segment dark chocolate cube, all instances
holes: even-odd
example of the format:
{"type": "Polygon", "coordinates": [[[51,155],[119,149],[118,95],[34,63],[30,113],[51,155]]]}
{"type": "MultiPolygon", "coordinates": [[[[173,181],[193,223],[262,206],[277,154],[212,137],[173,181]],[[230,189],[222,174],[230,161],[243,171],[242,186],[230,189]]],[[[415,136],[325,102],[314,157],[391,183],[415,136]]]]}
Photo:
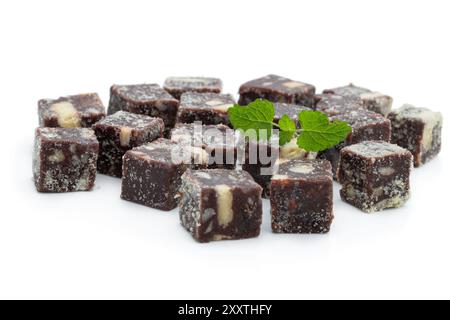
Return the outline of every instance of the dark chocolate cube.
{"type": "Polygon", "coordinates": [[[267,76],[244,83],[239,90],[240,97],[239,102],[240,105],[246,105],[255,100],[261,98],[274,102],[281,102],[295,104],[310,107],[314,107],[315,86],[275,75],[267,75],[267,76]]]}
{"type": "Polygon", "coordinates": [[[329,117],[331,122],[336,119],[349,123],[352,128],[352,131],[346,139],[347,145],[369,140],[375,140],[390,141],[391,137],[391,125],[390,121],[379,114],[370,111],[360,110],[356,110],[348,112],[329,117]]]}
{"type": "Polygon", "coordinates": [[[89,94],[84,94],[61,97],[57,99],[41,99],[38,103],[38,107],[39,125],[42,127],[58,127],[67,128],[90,127],[105,116],[105,109],[97,93],[87,93],[89,94]]]}
{"type": "Polygon", "coordinates": [[[262,219],[262,211],[261,188],[246,171],[241,171],[220,169],[196,170],[188,170],[182,177],[182,186],[180,190],[182,197],[180,204],[180,220],[184,228],[189,231],[198,242],[207,242],[215,240],[232,239],[241,239],[259,236],[262,219]]]}
{"type": "Polygon", "coordinates": [[[201,148],[184,146],[170,140],[161,138],[153,142],[134,148],[126,153],[123,159],[123,168],[122,187],[121,198],[154,208],[168,211],[173,209],[178,205],[179,199],[178,191],[181,184],[181,177],[188,167],[201,167],[207,164],[207,153],[201,148]]]}
{"type": "Polygon", "coordinates": [[[280,160],[278,173],[272,177],[272,181],[270,187],[270,196],[272,223],[272,230],[276,233],[316,233],[320,234],[329,232],[333,217],[333,182],[330,162],[323,160],[292,160],[286,161],[280,160]]]}
{"type": "Polygon", "coordinates": [[[413,162],[412,154],[407,150],[397,145],[382,141],[367,141],[349,146],[342,149],[340,159],[338,171],[338,180],[342,185],[340,193],[343,200],[364,211],[369,213],[389,208],[394,208],[402,206],[409,198],[410,190],[410,182],[409,177],[413,162]]]}
{"type": "Polygon", "coordinates": [[[177,123],[192,123],[198,121],[205,125],[212,125],[221,124],[230,125],[227,110],[235,104],[234,98],[228,94],[204,93],[187,92],[187,93],[182,94],[177,119],[177,123]]]}
{"type": "Polygon", "coordinates": [[[226,126],[221,124],[217,125],[202,125],[196,122],[197,123],[185,124],[177,124],[171,133],[171,140],[180,143],[194,146],[201,147],[207,152],[209,161],[208,168],[213,168],[234,169],[238,158],[239,152],[238,148],[239,144],[238,138],[235,131],[226,126]]]}
{"type": "Polygon", "coordinates": [[[354,110],[344,113],[335,115],[330,117],[330,121],[337,120],[345,121],[352,127],[352,131],[344,142],[334,147],[319,153],[319,158],[326,159],[331,162],[334,175],[336,171],[339,159],[341,149],[346,146],[364,141],[376,140],[380,140],[389,142],[391,138],[391,124],[389,120],[377,113],[365,110],[354,110]]]}
{"type": "Polygon", "coordinates": [[[409,150],[414,155],[414,165],[417,167],[427,162],[435,157],[441,151],[441,135],[443,118],[441,112],[434,112],[425,108],[417,108],[411,105],[403,105],[400,109],[392,111],[388,117],[391,121],[392,125],[392,142],[409,150]]]}
{"type": "Polygon", "coordinates": [[[208,92],[213,93],[220,93],[222,89],[222,82],[219,78],[199,77],[170,77],[165,80],[163,88],[174,97],[179,100],[182,94],[188,92],[193,92],[204,93],[208,92]]]}
{"type": "Polygon", "coordinates": [[[362,104],[367,110],[375,112],[385,116],[390,112],[392,105],[393,101],[392,97],[378,92],[374,92],[368,89],[349,84],[349,85],[341,87],[330,89],[324,90],[324,93],[329,93],[346,97],[351,97],[361,99],[362,104]]]}
{"type": "Polygon", "coordinates": [[[357,110],[366,110],[359,98],[338,95],[332,94],[321,94],[315,96],[316,102],[315,109],[324,113],[328,116],[333,116],[357,110]]]}
{"type": "Polygon", "coordinates": [[[164,126],[162,119],[149,117],[144,115],[135,114],[123,111],[119,111],[111,115],[96,123],[93,128],[100,143],[100,150],[98,160],[98,172],[116,177],[122,177],[122,158],[125,152],[133,148],[160,138],[163,134],[164,126]]]}
{"type": "Polygon", "coordinates": [[[95,183],[97,159],[99,144],[93,130],[85,128],[37,128],[35,136],[35,144],[33,160],[33,166],[34,180],[37,191],[42,192],[57,192],[88,191],[92,189],[95,183]]]}
{"type": "Polygon", "coordinates": [[[110,90],[110,98],[108,112],[109,116],[120,110],[129,112],[163,119],[165,127],[168,130],[174,126],[178,109],[179,101],[173,97],[159,86],[156,84],[141,84],[139,85],[113,85],[110,90]]]}

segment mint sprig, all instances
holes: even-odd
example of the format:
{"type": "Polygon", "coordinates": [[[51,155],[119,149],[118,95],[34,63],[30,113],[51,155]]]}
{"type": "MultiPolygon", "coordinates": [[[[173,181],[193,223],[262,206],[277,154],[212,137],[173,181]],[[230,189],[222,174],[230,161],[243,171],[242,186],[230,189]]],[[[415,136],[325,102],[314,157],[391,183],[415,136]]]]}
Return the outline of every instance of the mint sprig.
{"type": "Polygon", "coordinates": [[[246,106],[235,105],[228,109],[229,118],[235,129],[239,129],[248,135],[250,130],[256,131],[257,139],[264,138],[268,139],[272,136],[273,120],[275,113],[274,106],[270,101],[264,100],[256,100],[250,103],[246,106]],[[262,131],[266,133],[265,137],[261,136],[262,131]]]}
{"type": "Polygon", "coordinates": [[[256,139],[269,139],[272,134],[272,130],[274,127],[279,129],[279,144],[281,146],[289,142],[295,137],[297,138],[297,145],[304,150],[317,152],[328,149],[336,145],[345,140],[352,129],[348,123],[337,120],[330,122],[326,114],[318,111],[309,110],[299,113],[299,120],[301,128],[297,128],[295,122],[287,115],[283,115],[279,121],[278,124],[274,123],[275,110],[272,102],[266,100],[258,99],[245,106],[235,105],[228,110],[230,121],[234,128],[242,131],[251,138],[255,138],[256,132],[256,139]],[[251,135],[246,133],[251,131],[251,135]]]}

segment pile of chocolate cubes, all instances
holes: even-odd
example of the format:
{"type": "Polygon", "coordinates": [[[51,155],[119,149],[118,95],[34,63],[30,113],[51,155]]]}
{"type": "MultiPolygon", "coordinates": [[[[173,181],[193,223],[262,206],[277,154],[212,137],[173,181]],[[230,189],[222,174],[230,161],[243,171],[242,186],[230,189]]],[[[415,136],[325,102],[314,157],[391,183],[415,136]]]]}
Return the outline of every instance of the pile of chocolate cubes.
{"type": "Polygon", "coordinates": [[[333,178],[341,184],[341,199],[367,213],[402,206],[410,197],[410,175],[413,165],[417,167],[431,160],[439,153],[441,146],[442,114],[428,109],[406,105],[391,111],[393,100],[390,96],[352,85],[325,90],[318,95],[313,85],[274,75],[270,75],[244,83],[239,90],[239,104],[245,105],[259,98],[274,102],[276,123],[285,113],[298,122],[298,114],[305,110],[317,110],[326,114],[331,120],[338,119],[351,124],[352,131],[345,141],[331,149],[316,153],[300,149],[294,141],[274,150],[270,143],[245,141],[244,146],[254,143],[260,147],[266,144],[266,154],[276,154],[276,172],[262,172],[272,164],[249,160],[253,157],[248,151],[240,152],[240,134],[232,129],[227,110],[236,103],[232,95],[222,93],[222,80],[215,78],[193,77],[175,77],[166,79],[163,87],[156,84],[115,85],[111,87],[107,113],[98,95],[94,93],[39,100],[38,104],[39,126],[36,130],[33,169],[35,185],[38,192],[54,192],[89,191],[93,189],[97,172],[122,179],[121,198],[150,207],[168,211],[178,207],[181,224],[200,242],[225,239],[241,239],[259,236],[262,218],[262,197],[270,198],[272,230],[277,233],[329,233],[333,218],[333,178]],[[205,133],[214,131],[214,137],[205,133]]]}

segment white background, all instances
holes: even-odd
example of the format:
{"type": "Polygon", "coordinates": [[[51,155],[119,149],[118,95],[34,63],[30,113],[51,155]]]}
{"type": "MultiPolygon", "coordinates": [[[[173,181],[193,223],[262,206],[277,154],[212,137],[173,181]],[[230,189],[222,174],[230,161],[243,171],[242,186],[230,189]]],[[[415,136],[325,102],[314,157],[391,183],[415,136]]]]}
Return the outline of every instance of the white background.
{"type": "Polygon", "coordinates": [[[404,208],[368,215],[340,201],[335,184],[335,221],[329,235],[275,235],[270,232],[267,202],[261,237],[249,240],[198,244],[180,226],[176,212],[161,212],[120,200],[120,180],[100,175],[93,193],[37,194],[31,179],[31,158],[33,133],[37,123],[37,99],[96,91],[107,105],[110,85],[149,82],[162,83],[166,76],[183,75],[217,76],[223,79],[225,92],[236,94],[241,83],[271,72],[316,85],[318,91],[350,82],[393,95],[395,108],[406,102],[442,111],[446,120],[450,119],[449,104],[450,6],[448,1],[262,1],[78,1],[0,1],[0,16],[1,167],[0,202],[0,298],[322,298],[450,298],[450,249],[449,170],[445,163],[449,163],[448,126],[445,122],[443,151],[437,159],[412,173],[412,198],[404,208]]]}

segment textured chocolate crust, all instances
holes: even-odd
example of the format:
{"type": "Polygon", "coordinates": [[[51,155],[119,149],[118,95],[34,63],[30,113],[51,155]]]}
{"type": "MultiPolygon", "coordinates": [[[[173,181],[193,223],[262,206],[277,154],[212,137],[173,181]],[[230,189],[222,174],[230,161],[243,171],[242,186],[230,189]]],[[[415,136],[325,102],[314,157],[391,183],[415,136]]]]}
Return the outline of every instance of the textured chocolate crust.
{"type": "Polygon", "coordinates": [[[35,143],[33,161],[33,170],[34,180],[37,191],[42,192],[57,192],[88,191],[92,189],[95,183],[96,173],[97,156],[99,148],[99,144],[92,129],[80,128],[38,128],[35,133],[35,143]]]}
{"type": "Polygon", "coordinates": [[[113,85],[110,90],[110,98],[108,110],[108,115],[114,114],[116,112],[121,110],[129,112],[163,119],[166,128],[172,128],[176,121],[176,117],[178,109],[179,101],[173,97],[159,86],[156,84],[141,84],[137,85],[113,85]]]}
{"type": "Polygon", "coordinates": [[[299,126],[298,117],[300,112],[308,110],[313,110],[310,108],[298,105],[285,103],[274,103],[275,115],[273,120],[277,124],[283,115],[288,115],[291,119],[295,121],[297,125],[298,128],[299,126]]]}
{"type": "Polygon", "coordinates": [[[221,124],[217,125],[197,125],[202,128],[200,132],[195,132],[194,129],[195,124],[184,124],[178,123],[172,131],[171,136],[171,140],[179,143],[202,147],[208,153],[208,168],[234,169],[236,165],[238,154],[238,141],[234,131],[227,126],[221,124]],[[226,133],[230,134],[228,137],[226,133]]]}
{"type": "Polygon", "coordinates": [[[349,85],[341,87],[330,89],[326,89],[322,93],[339,95],[345,97],[355,98],[360,99],[362,104],[367,110],[375,112],[385,116],[389,113],[392,107],[393,99],[389,96],[378,92],[374,92],[368,89],[349,84],[349,85]]]}
{"type": "Polygon", "coordinates": [[[121,198],[130,201],[145,205],[154,208],[167,211],[174,209],[178,204],[180,198],[178,193],[181,182],[181,177],[188,167],[199,167],[206,166],[207,160],[207,154],[203,149],[199,148],[184,146],[170,140],[161,138],[153,142],[134,148],[126,153],[123,159],[123,170],[121,198]]]}
{"type": "Polygon", "coordinates": [[[193,92],[204,93],[208,92],[213,93],[220,93],[222,89],[222,82],[219,78],[197,77],[170,77],[165,80],[163,87],[164,89],[175,98],[179,100],[182,94],[188,92],[193,92]]]}
{"type": "Polygon", "coordinates": [[[246,171],[215,169],[211,170],[186,171],[182,178],[182,186],[180,190],[182,197],[179,210],[181,223],[186,230],[199,242],[207,242],[215,240],[252,238],[259,235],[262,218],[262,211],[261,188],[246,171]]]}
{"type": "Polygon", "coordinates": [[[272,223],[272,230],[276,233],[316,233],[320,234],[329,232],[333,218],[333,182],[330,162],[323,160],[292,160],[288,161],[280,161],[278,174],[274,175],[270,186],[270,196],[272,223]]]}
{"type": "Polygon", "coordinates": [[[441,113],[432,111],[425,108],[417,108],[411,105],[405,105],[400,108],[391,112],[388,116],[392,124],[392,142],[409,150],[414,155],[414,165],[418,167],[436,157],[441,149],[441,136],[443,118],[441,113]]]}
{"type": "Polygon", "coordinates": [[[344,113],[335,115],[330,117],[330,121],[337,120],[345,121],[352,127],[352,131],[344,142],[332,148],[319,153],[318,158],[325,159],[331,162],[333,170],[335,176],[337,168],[341,149],[347,146],[364,141],[377,140],[385,141],[389,142],[391,138],[391,124],[389,120],[377,113],[365,110],[354,110],[344,113]]]}
{"type": "Polygon", "coordinates": [[[324,113],[328,116],[333,116],[357,110],[365,110],[361,100],[357,98],[350,96],[350,97],[332,94],[321,94],[315,96],[316,102],[315,109],[324,113]]]}
{"type": "Polygon", "coordinates": [[[123,111],[119,111],[111,115],[96,123],[93,128],[100,144],[100,150],[98,160],[98,172],[116,177],[122,177],[122,158],[125,152],[133,148],[152,141],[162,136],[164,128],[163,121],[159,118],[154,118],[143,115],[135,114],[123,111]]]}
{"type": "Polygon", "coordinates": [[[383,141],[366,141],[342,149],[338,172],[338,180],[342,185],[340,193],[343,200],[368,213],[390,208],[400,207],[409,199],[410,185],[409,177],[413,162],[412,154],[407,150],[396,145],[383,141]]]}
{"type": "Polygon", "coordinates": [[[198,121],[205,125],[213,125],[220,124],[231,125],[228,116],[228,109],[235,104],[234,98],[228,94],[204,93],[187,92],[181,95],[180,106],[178,111],[177,120],[178,123],[191,123],[198,121]]]}
{"type": "Polygon", "coordinates": [[[245,105],[259,98],[266,99],[273,102],[281,102],[295,104],[310,107],[314,106],[315,87],[312,85],[296,81],[276,75],[267,75],[267,76],[244,83],[239,90],[240,97],[239,102],[240,105],[245,105]]]}
{"type": "Polygon", "coordinates": [[[42,127],[61,127],[65,128],[86,127],[90,127],[95,123],[105,117],[105,108],[100,98],[97,93],[87,93],[89,94],[84,94],[61,97],[57,99],[41,99],[38,103],[38,107],[39,125],[42,127]]]}

